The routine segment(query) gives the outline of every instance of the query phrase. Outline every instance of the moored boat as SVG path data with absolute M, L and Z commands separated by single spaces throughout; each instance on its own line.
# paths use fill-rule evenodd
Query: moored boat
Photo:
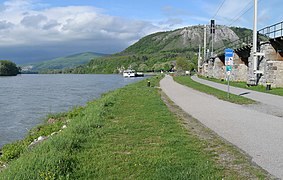
M 138 73 L 135 73 L 135 77 L 144 77 L 144 73 L 140 72 L 136 72 Z
M 135 71 L 133 70 L 124 70 L 123 73 L 123 77 L 135 77 Z
M 124 70 L 123 73 L 123 77 L 143 77 L 144 75 L 144 73 L 140 72 L 135 72 L 135 70 Z

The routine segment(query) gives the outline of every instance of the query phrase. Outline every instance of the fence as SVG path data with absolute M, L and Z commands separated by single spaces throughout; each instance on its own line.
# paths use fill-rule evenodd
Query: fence
M 258 31 L 260 35 L 263 35 L 269 37 L 270 39 L 279 38 L 277 37 L 282 37 L 283 35 L 283 22 L 281 22 L 276 24 L 275 24 L 264 28 Z

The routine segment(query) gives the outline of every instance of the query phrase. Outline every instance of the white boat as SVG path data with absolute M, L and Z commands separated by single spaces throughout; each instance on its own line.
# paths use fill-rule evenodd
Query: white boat
M 124 70 L 123 73 L 123 77 L 135 77 L 135 71 L 133 70 Z
M 140 72 L 137 72 L 135 75 L 135 77 L 144 77 L 144 73 Z

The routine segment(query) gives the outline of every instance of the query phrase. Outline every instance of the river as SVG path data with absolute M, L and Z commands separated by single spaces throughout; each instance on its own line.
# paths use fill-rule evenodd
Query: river
M 124 86 L 135 81 L 141 80 L 141 78 L 124 78 L 120 75 L 76 75 L 72 74 L 48 75 L 42 75 L 37 74 L 33 75 L 20 75 L 13 77 L 0 77 L 0 147 L 7 143 L 23 138 L 30 128 L 42 123 L 47 114 L 65 111 L 72 109 L 73 106 L 83 105 L 88 101 L 98 98 L 104 93 Z

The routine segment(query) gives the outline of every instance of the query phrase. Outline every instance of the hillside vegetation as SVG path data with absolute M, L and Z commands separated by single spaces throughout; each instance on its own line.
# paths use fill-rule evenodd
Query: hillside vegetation
M 16 64 L 8 60 L 0 60 L 0 76 L 15 76 L 20 73 L 20 69 L 19 66 L 18 68 Z
M 84 52 L 86 53 L 81 53 L 68 56 L 64 57 L 61 57 L 50 60 L 34 63 L 30 63 L 22 66 L 25 71 L 46 73 L 51 70 L 62 70 L 66 68 L 73 68 L 80 65 L 86 64 L 92 60 L 93 59 L 95 59 L 99 57 L 104 57 L 109 55 L 104 54 L 89 52 Z
M 144 37 L 121 52 L 111 56 L 91 60 L 88 64 L 80 66 L 74 69 L 67 70 L 68 73 L 116 73 L 120 72 L 124 69 L 131 68 L 140 71 L 158 71 L 163 70 L 167 71 L 176 66 L 178 59 L 187 60 L 186 70 L 192 70 L 196 68 L 197 64 L 197 56 L 199 44 L 203 46 L 203 38 L 204 34 L 203 30 L 203 26 L 192 26 L 171 31 L 163 32 L 158 32 Z M 241 34 L 241 36 L 247 34 L 249 30 L 242 28 L 231 28 L 224 26 L 217 26 L 214 45 L 215 49 L 219 48 L 230 42 L 237 40 Z M 211 37 L 209 33 L 209 29 L 207 27 L 207 46 L 208 48 L 211 41 Z

